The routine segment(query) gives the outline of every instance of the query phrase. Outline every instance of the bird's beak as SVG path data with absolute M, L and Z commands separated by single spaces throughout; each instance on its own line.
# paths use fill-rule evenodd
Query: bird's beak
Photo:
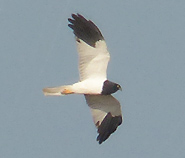
M 119 88 L 120 91 L 122 91 L 121 85 Z

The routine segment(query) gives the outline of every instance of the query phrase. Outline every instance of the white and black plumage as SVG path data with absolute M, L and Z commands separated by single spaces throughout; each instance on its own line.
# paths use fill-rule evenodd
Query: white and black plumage
M 121 86 L 118 84 L 107 80 L 107 67 L 110 57 L 104 38 L 101 33 L 97 26 L 91 21 L 85 19 L 82 15 L 78 14 L 72 14 L 72 19 L 70 18 L 67 20 L 71 23 L 67 25 L 73 30 L 76 37 L 76 40 L 79 57 L 79 67 L 80 81 L 72 85 L 61 86 L 59 87 L 44 88 L 43 91 L 45 95 L 55 95 L 78 94 L 84 94 L 86 101 L 90 108 L 93 118 L 95 124 L 98 130 L 99 136 L 98 134 L 97 140 L 100 144 L 108 138 L 117 128 L 122 122 L 122 118 L 121 107 L 119 101 L 114 98 L 111 94 L 116 92 L 117 90 L 121 90 Z

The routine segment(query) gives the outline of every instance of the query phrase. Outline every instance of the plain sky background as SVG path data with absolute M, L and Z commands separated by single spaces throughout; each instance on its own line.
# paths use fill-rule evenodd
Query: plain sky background
M 185 158 L 185 153 L 185 0 L 116 0 L 112 1 L 96 0 L 90 1 L 82 0 L 0 0 L 0 158 L 67 158 L 86 157 L 113 158 L 117 157 L 130 158 Z M 92 20 L 101 30 L 106 40 L 111 57 L 108 69 L 108 79 L 120 83 L 124 92 L 117 92 L 114 96 L 121 102 L 124 122 L 108 140 L 101 145 L 96 142 L 97 133 L 83 95 L 73 95 L 62 97 L 45 97 L 42 92 L 42 88 L 49 86 L 56 86 L 73 83 L 79 80 L 77 64 L 78 66 L 76 47 L 73 32 L 67 25 L 71 13 L 80 13 L 88 19 Z

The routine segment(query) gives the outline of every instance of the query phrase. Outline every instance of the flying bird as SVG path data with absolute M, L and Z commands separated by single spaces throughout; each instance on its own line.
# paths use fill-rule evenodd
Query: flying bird
M 106 73 L 109 60 L 110 60 L 110 55 L 107 48 L 104 38 L 97 26 L 90 20 L 86 20 L 82 15 L 78 14 L 72 14 L 72 18 L 67 19 L 69 22 L 68 26 L 72 29 L 76 39 L 77 47 L 79 58 L 79 74 L 80 78 L 79 82 L 75 83 L 71 85 L 67 85 L 56 87 L 52 87 L 44 88 L 43 91 L 44 95 L 49 96 L 47 95 L 52 95 L 56 96 L 72 94 L 84 94 L 87 103 L 90 108 L 95 126 L 97 127 L 98 137 L 97 135 L 97 140 L 100 144 L 108 138 L 117 128 L 121 124 L 123 120 L 122 116 L 121 107 L 119 101 L 110 94 L 117 92 L 115 91 L 121 90 L 121 86 L 119 84 L 112 82 L 107 79 L 107 73 Z

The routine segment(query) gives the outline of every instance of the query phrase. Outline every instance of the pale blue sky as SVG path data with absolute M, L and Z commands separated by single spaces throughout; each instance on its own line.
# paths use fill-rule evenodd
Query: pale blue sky
M 1 73 L 0 80 L 1 87 L 0 94 L 0 158 L 64 158 L 85 157 L 92 158 L 96 157 L 105 158 L 121 157 L 126 158 L 175 158 L 185 158 L 185 58 L 185 0 L 134 0 L 112 1 L 96 0 L 92 1 L 80 0 L 36 0 L 0 0 L 0 69 Z M 67 19 L 72 13 L 80 13 L 87 18 L 92 20 L 101 30 L 106 40 L 111 57 L 108 69 L 108 79 L 120 83 L 124 92 L 117 92 L 114 96 L 121 102 L 124 118 L 124 122 L 112 136 L 100 146 L 95 140 L 97 135 L 88 107 L 83 96 L 75 95 L 60 97 L 45 97 L 42 93 L 42 88 L 48 86 L 55 86 L 74 83 L 78 80 L 77 55 L 73 32 L 67 25 Z

